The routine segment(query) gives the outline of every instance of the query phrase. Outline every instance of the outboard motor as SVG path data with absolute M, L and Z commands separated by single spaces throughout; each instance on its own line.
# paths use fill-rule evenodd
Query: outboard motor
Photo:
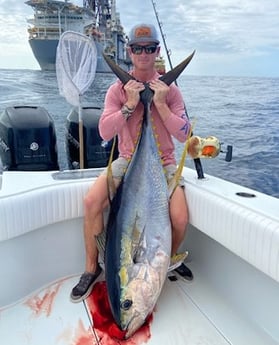
M 83 107 L 82 110 L 83 130 L 84 144 L 84 168 L 95 168 L 106 167 L 109 159 L 113 141 L 106 142 L 100 136 L 98 128 L 99 119 L 102 111 L 100 107 Z M 79 117 L 77 109 L 73 109 L 67 117 L 66 133 L 66 144 L 69 169 L 75 169 L 79 168 Z M 116 146 L 113 159 L 114 159 L 118 156 L 117 145 Z
M 0 114 L 0 155 L 4 170 L 39 171 L 55 170 L 59 169 L 58 165 L 55 128 L 51 117 L 45 109 L 41 107 L 31 106 L 16 106 L 7 108 Z

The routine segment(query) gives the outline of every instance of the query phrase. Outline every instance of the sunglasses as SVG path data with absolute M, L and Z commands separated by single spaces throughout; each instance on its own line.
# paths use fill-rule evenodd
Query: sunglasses
M 132 45 L 131 48 L 131 52 L 136 55 L 138 55 L 142 54 L 143 50 L 144 50 L 146 54 L 154 54 L 157 49 L 157 45 L 150 45 L 144 46 Z

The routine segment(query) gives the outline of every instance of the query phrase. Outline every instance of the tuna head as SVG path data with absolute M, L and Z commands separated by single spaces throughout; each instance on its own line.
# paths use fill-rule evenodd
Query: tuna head
M 161 278 L 158 271 L 150 265 L 142 264 L 136 264 L 127 269 L 123 266 L 120 274 L 122 282 L 121 286 L 120 307 L 120 328 L 126 331 L 125 337 L 128 338 L 136 332 L 145 322 L 147 318 L 152 312 L 161 291 Z

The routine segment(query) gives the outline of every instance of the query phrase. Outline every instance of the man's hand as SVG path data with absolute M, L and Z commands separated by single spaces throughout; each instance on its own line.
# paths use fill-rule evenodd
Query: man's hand
M 145 87 L 144 84 L 135 80 L 131 80 L 127 82 L 127 83 L 124 87 L 127 97 L 127 101 L 126 101 L 125 105 L 131 109 L 134 109 L 137 105 L 140 99 L 140 92 L 144 90 Z
M 165 106 L 166 102 L 166 97 L 169 91 L 169 86 L 167 85 L 162 81 L 158 79 L 155 79 L 150 82 L 149 86 L 154 92 L 153 101 L 156 107 L 159 107 L 164 104 Z

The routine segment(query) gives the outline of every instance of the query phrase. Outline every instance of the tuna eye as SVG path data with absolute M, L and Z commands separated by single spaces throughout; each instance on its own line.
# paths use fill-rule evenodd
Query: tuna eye
M 132 300 L 128 300 L 128 299 L 124 301 L 121 303 L 121 308 L 124 310 L 129 310 L 133 303 Z

